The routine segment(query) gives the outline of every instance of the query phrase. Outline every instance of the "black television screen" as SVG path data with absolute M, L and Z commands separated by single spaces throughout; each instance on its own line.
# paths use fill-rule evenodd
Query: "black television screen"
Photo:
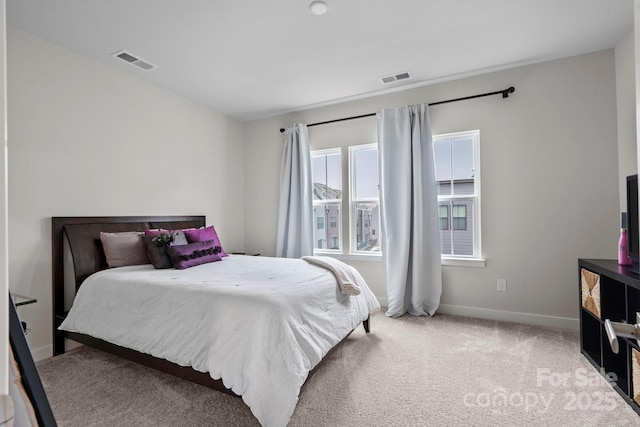
M 636 265 L 640 256 L 640 248 L 638 206 L 638 175 L 627 176 L 627 205 L 628 249 L 629 255 L 633 260 Z

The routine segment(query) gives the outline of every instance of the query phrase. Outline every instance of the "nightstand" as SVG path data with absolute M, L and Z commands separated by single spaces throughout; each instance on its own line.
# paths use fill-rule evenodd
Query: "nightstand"
M 37 302 L 37 299 L 35 298 L 22 295 L 11 292 L 11 295 L 13 299 L 14 304 L 17 308 L 26 305 L 32 304 Z M 30 331 L 27 327 L 26 322 L 20 320 L 21 326 L 22 324 L 23 331 L 26 335 Z
M 21 383 L 15 383 L 23 393 L 20 393 L 20 398 L 31 404 L 38 426 L 48 427 L 57 425 L 39 376 L 17 314 L 16 305 L 14 301 L 14 296 L 9 291 L 9 333 L 10 353 L 12 354 L 20 374 Z M 36 302 L 34 298 L 28 298 L 19 300 L 23 305 Z M 6 409 L 0 408 L 0 415 Z M 9 418 L 5 413 L 2 418 Z M 14 425 L 10 420 L 8 425 Z
M 15 306 L 17 307 L 25 305 L 32 304 L 37 302 L 36 298 L 26 296 L 18 294 L 12 292 L 11 294 L 13 298 Z

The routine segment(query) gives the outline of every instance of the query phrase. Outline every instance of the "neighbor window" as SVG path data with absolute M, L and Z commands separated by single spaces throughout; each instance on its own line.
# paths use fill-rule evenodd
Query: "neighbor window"
M 440 230 L 448 230 L 449 218 L 448 210 L 448 206 L 444 205 L 439 205 L 439 226 Z
M 351 218 L 350 223 L 351 233 L 351 252 L 379 253 L 381 249 L 380 234 L 380 212 L 378 166 L 378 149 L 376 143 L 349 147 L 350 169 L 350 208 Z
M 466 209 L 466 205 L 453 205 L 452 214 L 452 230 L 467 230 L 466 220 L 467 221 Z
M 436 181 L 438 193 L 441 246 L 441 252 L 444 258 L 480 258 L 480 205 L 479 131 L 464 132 L 433 136 L 435 161 Z
M 340 251 L 341 233 L 341 228 L 342 180 L 342 160 L 340 148 L 328 150 L 317 151 L 311 152 L 312 170 L 312 176 L 313 208 L 316 226 L 314 232 L 315 249 L 327 251 Z M 331 242 L 330 248 L 326 246 L 326 242 Z M 325 224 L 330 224 L 330 227 L 325 227 Z

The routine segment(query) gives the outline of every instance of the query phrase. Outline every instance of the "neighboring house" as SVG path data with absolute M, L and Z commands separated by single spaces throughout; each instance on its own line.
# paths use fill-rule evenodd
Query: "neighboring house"
M 342 194 L 341 190 L 332 188 L 321 183 L 313 182 L 313 200 L 335 200 L 335 203 L 325 203 L 314 206 L 314 217 L 315 249 L 340 250 L 340 219 Z M 356 217 L 356 245 L 358 251 L 380 251 L 380 232 L 379 228 L 380 220 L 379 206 L 376 202 L 371 204 L 359 203 L 355 213 Z
M 336 250 L 340 248 L 340 222 L 339 220 L 341 212 L 340 202 L 317 205 L 314 206 L 314 230 L 315 240 L 314 247 L 318 249 L 327 249 Z M 341 200 L 342 196 L 342 191 L 338 189 L 334 189 L 323 184 L 315 182 L 313 184 L 313 200 Z
M 440 202 L 439 207 L 439 223 L 441 242 L 441 253 L 473 256 L 473 228 L 474 220 L 473 203 L 465 200 L 450 202 Z M 313 200 L 335 200 L 335 203 L 327 203 L 314 206 L 314 246 L 318 249 L 340 250 L 340 222 L 342 191 L 327 186 L 321 183 L 313 182 Z M 359 203 L 356 213 L 356 239 L 358 251 L 380 251 L 380 211 L 378 203 L 373 203 L 369 206 L 364 203 Z M 454 194 L 462 195 L 473 193 L 474 179 L 468 180 L 454 180 Z M 438 182 L 439 190 L 446 194 L 451 194 L 451 184 L 447 181 Z
M 380 222 L 380 213 L 379 204 L 375 203 L 368 204 L 362 202 L 358 204 L 356 223 L 356 231 L 357 251 L 380 251 L 380 230 L 378 230 Z
M 339 249 L 340 241 L 340 232 L 338 219 L 340 215 L 340 206 L 333 203 L 332 205 L 314 206 L 315 245 L 316 249 Z
M 441 253 L 447 255 L 473 256 L 474 244 L 473 238 L 474 216 L 473 203 L 468 200 L 455 200 L 440 202 L 438 211 L 441 242 Z M 461 179 L 453 181 L 453 193 L 451 191 L 451 185 L 450 181 L 439 181 L 438 184 L 441 194 L 452 194 L 458 195 L 473 194 L 474 179 Z

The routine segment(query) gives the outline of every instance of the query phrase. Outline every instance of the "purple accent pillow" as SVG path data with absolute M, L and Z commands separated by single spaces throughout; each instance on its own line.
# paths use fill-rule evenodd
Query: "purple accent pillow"
M 220 246 L 213 240 L 191 243 L 186 245 L 170 246 L 167 247 L 167 251 L 175 269 L 184 269 L 198 265 L 222 260 Z
M 223 258 L 229 255 L 223 249 L 217 234 L 213 225 L 208 227 L 196 229 L 185 229 L 184 232 L 186 238 L 189 243 L 209 241 L 211 240 L 215 242 L 216 246 L 219 246 L 221 250 L 220 254 Z

